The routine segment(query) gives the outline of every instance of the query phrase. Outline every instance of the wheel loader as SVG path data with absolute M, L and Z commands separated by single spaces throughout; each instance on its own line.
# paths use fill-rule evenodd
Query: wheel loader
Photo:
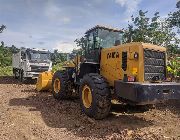
M 123 44 L 123 30 L 115 29 L 97 25 L 93 28 L 89 29 L 85 34 L 85 45 L 83 54 L 81 56 L 77 55 L 74 59 L 66 63 L 63 71 L 56 71 L 55 73 L 47 72 L 40 74 L 36 87 L 38 91 L 41 91 L 51 89 L 54 98 L 59 100 L 71 98 L 71 97 L 74 92 L 78 93 L 82 110 L 85 114 L 96 119 L 103 119 L 109 114 L 111 106 L 111 100 L 115 98 L 126 103 L 136 105 L 141 105 L 154 104 L 171 99 L 180 99 L 180 83 L 167 82 L 166 59 L 167 59 L 166 52 L 166 48 L 156 45 L 138 42 Z

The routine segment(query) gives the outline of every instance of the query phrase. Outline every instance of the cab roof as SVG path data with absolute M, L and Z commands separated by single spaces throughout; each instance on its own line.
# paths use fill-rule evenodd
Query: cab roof
M 87 34 L 97 29 L 103 29 L 115 32 L 122 32 L 123 33 L 125 31 L 115 28 L 113 28 L 101 25 L 96 25 L 96 26 L 86 31 L 85 34 Z

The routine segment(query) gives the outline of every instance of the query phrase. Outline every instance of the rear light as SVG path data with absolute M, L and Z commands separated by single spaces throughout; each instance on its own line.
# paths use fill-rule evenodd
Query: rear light
M 128 76 L 128 82 L 135 82 L 135 76 Z
M 127 74 L 124 74 L 123 81 L 126 82 L 135 82 L 136 81 L 136 77 L 134 76 L 127 76 Z

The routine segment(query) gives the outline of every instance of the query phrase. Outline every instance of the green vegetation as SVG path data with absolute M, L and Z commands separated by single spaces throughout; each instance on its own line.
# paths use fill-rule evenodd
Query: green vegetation
M 170 57 L 168 62 L 167 69 L 170 74 L 172 74 L 172 78 L 175 78 L 180 77 L 180 57 L 176 56 L 172 57 Z
M 176 31 L 174 28 L 174 26 L 178 26 L 178 24 L 172 24 L 173 22 L 171 21 L 177 22 L 175 17 L 173 21 L 172 15 L 169 15 L 170 17 L 166 19 L 162 19 L 159 15 L 159 12 L 156 12 L 153 17 L 147 17 L 147 15 L 148 11 L 144 12 L 141 9 L 138 14 L 139 15 L 135 17 L 133 16 L 131 17 L 131 21 L 126 31 L 125 30 L 125 35 L 126 39 L 125 42 L 140 42 L 151 43 L 156 45 L 163 46 L 167 48 L 168 55 L 176 54 L 180 53 L 180 48 L 177 46 L 180 44 L 180 40 L 177 35 Z
M 13 72 L 12 74 L 12 67 L 11 66 L 8 66 L 4 67 L 0 67 L 0 76 L 12 76 Z
M 12 74 L 12 54 L 17 51 L 18 51 L 18 47 L 17 49 L 13 44 L 11 47 L 5 46 L 4 42 L 2 41 L 1 40 L 0 51 L 0 76 L 11 76 Z M 5 25 L 1 25 L 0 28 L 0 33 L 2 33 L 6 28 L 6 26 Z
M 0 27 L 0 33 L 2 33 L 5 28 L 6 30 L 6 26 L 2 24 Z
M 58 70 L 63 70 L 63 63 L 59 63 L 55 65 L 53 65 L 52 70 L 54 72 L 56 72 Z
M 53 65 L 56 65 L 63 62 L 67 60 L 67 57 L 68 53 L 59 53 L 58 50 L 54 50 L 54 51 L 51 55 L 51 59 L 53 63 Z
M 2 40 L 0 47 L 0 67 L 11 66 L 12 64 L 12 54 L 18 51 L 18 47 L 17 49 L 13 44 L 11 47 L 4 46 L 4 42 Z
M 13 53 L 18 51 L 18 47 L 17 49 L 13 44 L 11 47 L 4 46 L 4 42 L 2 40 L 0 47 L 0 73 L 1 77 L 3 75 L 12 75 L 12 55 Z

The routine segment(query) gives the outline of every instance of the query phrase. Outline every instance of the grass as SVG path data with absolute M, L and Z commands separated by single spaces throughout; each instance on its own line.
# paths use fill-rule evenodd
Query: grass
M 0 76 L 12 76 L 13 75 L 12 68 L 11 66 L 6 66 L 8 67 L 0 67 Z

